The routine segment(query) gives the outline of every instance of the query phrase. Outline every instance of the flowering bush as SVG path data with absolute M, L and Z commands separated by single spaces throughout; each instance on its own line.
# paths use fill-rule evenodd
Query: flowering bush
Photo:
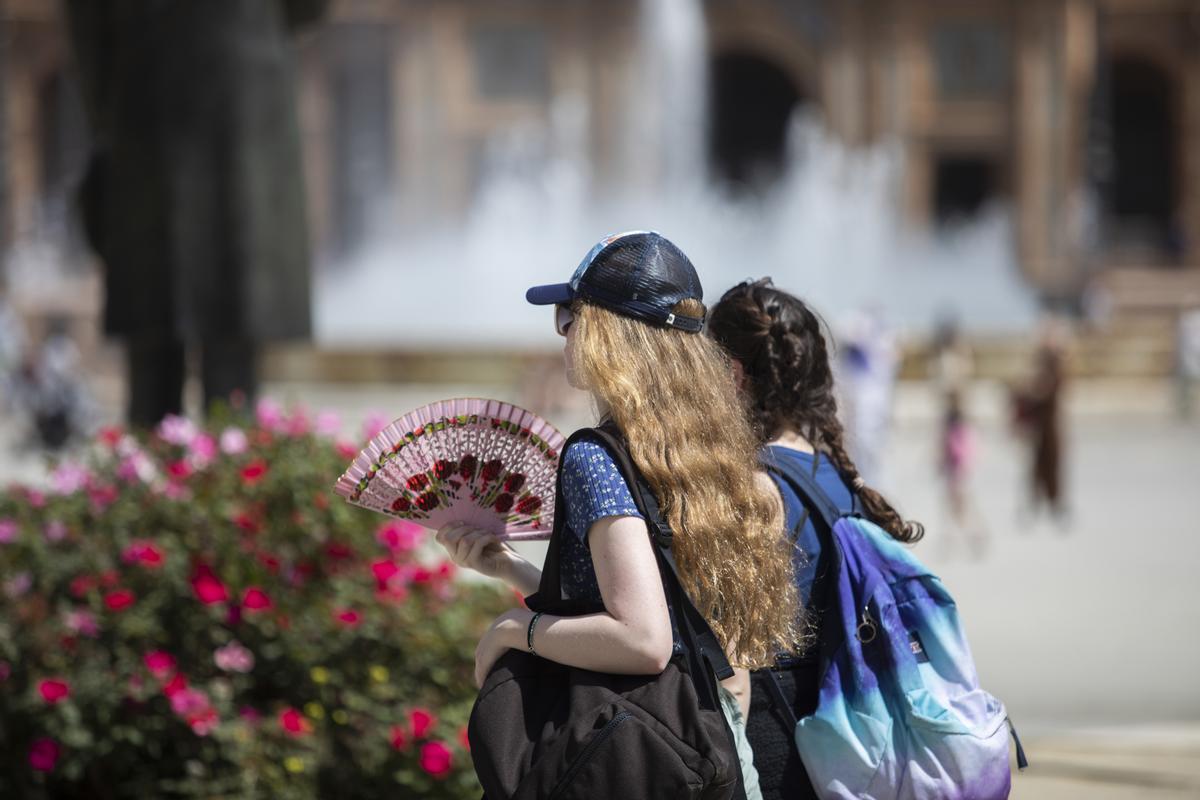
M 454 581 L 452 564 L 429 560 L 423 529 L 353 508 L 333 496 L 331 486 L 356 448 L 329 438 L 337 423 L 262 403 L 252 426 L 217 423 L 205 430 L 182 418 L 169 418 L 151 435 L 105 430 L 78 463 L 59 464 L 45 491 L 13 486 L 0 497 L 0 797 L 378 798 L 388 796 L 475 798 L 481 794 L 469 762 L 464 727 L 475 694 L 472 677 L 474 643 L 487 622 L 512 600 L 494 587 Z

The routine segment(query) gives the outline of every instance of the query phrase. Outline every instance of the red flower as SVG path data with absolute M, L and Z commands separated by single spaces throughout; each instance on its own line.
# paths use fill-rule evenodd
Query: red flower
M 411 581 L 415 584 L 425 584 L 430 583 L 435 574 L 424 567 L 417 567 L 413 568 L 410 574 Z
M 361 616 L 357 611 L 350 609 L 344 609 L 335 611 L 334 616 L 335 620 L 346 627 L 357 627 L 361 622 Z
M 337 560 L 345 560 L 352 559 L 355 554 L 353 549 L 348 543 L 336 542 L 329 542 L 326 547 L 326 554 L 330 559 Z
M 522 473 L 511 473 L 505 481 L 504 488 L 506 492 L 517 492 L 524 485 L 526 478 Z
M 185 460 L 179 460 L 169 464 L 167 468 L 168 474 L 173 478 L 180 480 L 186 480 L 192 473 L 191 465 Z
M 247 587 L 242 600 L 242 604 L 247 610 L 256 611 L 268 609 L 272 607 L 272 602 L 270 598 L 260 587 Z
M 459 465 L 459 475 L 465 480 L 469 480 L 474 477 L 478 464 L 478 460 L 476 456 L 472 454 L 468 454 L 461 459 Z
M 278 556 L 267 552 L 260 552 L 258 555 L 259 562 L 273 574 L 277 574 L 281 566 L 281 561 Z
M 290 735 L 298 737 L 311 733 L 313 729 L 312 724 L 305 718 L 301 712 L 291 707 L 287 707 L 280 713 L 279 722 L 284 731 Z
M 355 458 L 359 452 L 356 446 L 348 442 L 340 441 L 335 444 L 335 449 L 339 457 L 343 460 L 350 460 Z
M 408 478 L 407 483 L 408 488 L 415 492 L 422 490 L 429 485 L 429 479 L 425 474 L 421 473 L 422 474 L 415 474 Z
M 243 512 L 233 516 L 232 520 L 236 527 L 249 534 L 255 534 L 259 532 L 261 528 L 257 519 L 253 515 Z
M 407 512 L 411 507 L 411 502 L 406 497 L 400 496 L 391 504 L 391 510 L 397 512 Z
M 135 596 L 132 591 L 125 589 L 121 589 L 109 593 L 105 596 L 104 601 L 108 609 L 114 611 L 121 611 L 133 604 L 135 600 Z
M 517 511 L 522 514 L 528 515 L 533 513 L 540 509 L 542 505 L 541 498 L 532 494 L 521 499 L 517 505 Z
M 116 487 L 104 485 L 105 486 L 97 486 L 89 489 L 89 495 L 93 509 L 98 513 L 103 511 L 115 502 L 119 496 L 119 491 Z
M 408 746 L 409 742 L 407 734 L 404 728 L 398 725 L 391 726 L 389 738 L 392 748 L 398 751 L 404 750 Z
M 208 565 L 201 564 L 197 568 L 191 579 L 193 590 L 197 598 L 206 605 L 210 605 L 226 601 L 229 596 L 225 586 Z
M 108 426 L 100 429 L 97 435 L 97 442 L 114 448 L 119 442 L 123 434 L 122 428 L 115 426 Z
M 196 735 L 201 736 L 205 736 L 218 726 L 219 721 L 219 717 L 215 709 L 207 705 L 204 709 L 186 716 L 186 721 Z
M 265 476 L 268 471 L 268 465 L 263 459 L 257 459 L 246 465 L 241 471 L 241 476 L 244 483 L 248 485 L 252 485 L 256 483 Z
M 429 731 L 436 725 L 436 718 L 430 711 L 420 708 L 416 708 L 411 711 L 409 715 L 410 730 L 414 739 L 424 738 Z
M 101 584 L 106 587 L 111 588 L 115 586 L 119 583 L 120 576 L 116 570 L 106 570 L 100 574 L 99 579 Z
M 441 459 L 435 462 L 433 470 L 435 477 L 441 480 L 447 478 L 455 472 L 458 466 L 456 462 L 443 459 Z
M 50 704 L 55 704 L 70 696 L 70 686 L 65 682 L 52 679 L 47 679 L 39 682 L 38 689 L 43 699 Z
M 500 513 L 507 513 L 513 507 L 514 499 L 512 495 L 505 492 L 497 497 L 493 505 L 494 509 Z
M 424 743 L 421 748 L 419 762 L 422 769 L 434 778 L 442 778 L 449 774 L 452 764 L 452 754 L 449 748 L 443 743 L 438 740 Z
M 35 770 L 43 772 L 49 772 L 53 770 L 61 754 L 61 747 L 55 740 L 47 738 L 38 738 L 31 743 L 28 757 L 31 767 Z
M 314 496 L 313 502 L 315 507 L 319 510 L 324 511 L 329 507 L 330 500 L 328 494 L 324 491 L 318 491 Z
M 161 681 L 176 668 L 176 658 L 164 651 L 152 651 L 144 656 L 144 662 L 147 668 L 155 678 Z
M 503 468 L 502 462 L 497 459 L 492 459 L 483 464 L 481 472 L 481 478 L 485 483 L 493 480 L 498 477 Z
M 463 748 L 469 751 L 471 750 L 467 726 L 459 729 L 457 734 L 459 742 Z
M 180 673 L 176 672 L 168 682 L 163 687 L 163 693 L 166 697 L 171 698 L 188 688 L 187 679 Z
M 373 563 L 371 566 L 372 571 L 376 579 L 378 591 L 386 591 L 392 580 L 399 572 L 399 566 L 388 560 L 381 560 Z
M 146 542 L 133 542 L 124 552 L 122 558 L 125 563 L 140 563 L 149 567 L 160 567 L 163 562 L 163 555 L 154 545 Z
M 70 586 L 71 594 L 77 598 L 83 598 L 96 584 L 96 580 L 93 576 L 81 575 L 72 579 Z

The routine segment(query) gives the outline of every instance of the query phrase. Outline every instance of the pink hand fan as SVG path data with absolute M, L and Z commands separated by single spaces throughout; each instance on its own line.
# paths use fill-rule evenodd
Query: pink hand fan
M 336 483 L 335 491 L 351 503 L 435 529 L 449 522 L 466 522 L 510 540 L 547 539 L 552 531 L 558 457 L 565 438 L 551 424 L 527 410 L 494 400 L 466 398 L 438 402 L 419 408 L 392 422 L 367 444 Z

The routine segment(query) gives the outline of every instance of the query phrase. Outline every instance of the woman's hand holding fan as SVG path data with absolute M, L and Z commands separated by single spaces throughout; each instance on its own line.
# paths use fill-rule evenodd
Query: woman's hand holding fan
M 457 399 L 430 404 L 403 416 L 386 427 L 366 445 L 338 481 L 335 491 L 352 503 L 436 530 L 451 522 L 467 524 L 508 540 L 547 539 L 552 531 L 557 465 L 564 438 L 552 425 L 531 412 L 497 400 Z

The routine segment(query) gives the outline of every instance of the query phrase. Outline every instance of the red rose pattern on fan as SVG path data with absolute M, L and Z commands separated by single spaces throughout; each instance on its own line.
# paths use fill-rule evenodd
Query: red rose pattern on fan
M 526 474 L 508 470 L 500 459 L 492 459 L 481 463 L 475 454 L 467 453 L 456 462 L 446 459 L 437 460 L 429 471 L 408 476 L 406 483 L 407 491 L 391 503 L 390 514 L 396 517 L 417 521 L 428 518 L 430 512 L 442 505 L 449 506 L 462 489 L 469 490 L 472 501 L 483 507 L 490 507 L 500 514 L 507 514 L 507 522 L 526 522 L 534 529 L 541 527 L 542 498 L 530 492 L 520 493 L 527 481 Z M 465 415 L 441 420 L 417 428 L 383 454 L 357 486 L 352 500 L 360 496 L 377 472 L 400 451 L 427 433 L 460 425 L 477 424 L 481 421 L 478 415 Z M 551 461 L 558 459 L 558 452 L 528 428 L 516 426 L 512 421 L 490 418 L 490 426 L 531 442 Z

